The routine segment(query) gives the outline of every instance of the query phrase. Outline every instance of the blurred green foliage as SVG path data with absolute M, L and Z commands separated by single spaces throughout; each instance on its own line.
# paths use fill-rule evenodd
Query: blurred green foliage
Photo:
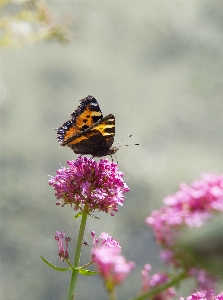
M 187 253 L 188 258 L 192 261 L 194 265 L 201 267 L 215 275 L 219 278 L 223 277 L 223 217 L 219 214 L 216 218 L 212 218 L 208 221 L 202 226 L 198 228 L 193 228 L 192 231 L 190 227 L 182 233 L 181 240 L 179 244 L 179 249 Z
M 70 41 L 70 35 L 69 28 L 71 24 L 71 18 L 64 18 L 60 21 L 56 21 L 47 3 L 43 0 L 32 0 L 28 1 L 24 0 L 2 0 L 0 5 L 2 16 L 0 23 L 1 34 L 0 43 L 0 47 L 10 47 L 21 46 L 27 43 L 32 43 L 37 42 L 43 40 L 56 40 L 60 42 L 66 42 Z

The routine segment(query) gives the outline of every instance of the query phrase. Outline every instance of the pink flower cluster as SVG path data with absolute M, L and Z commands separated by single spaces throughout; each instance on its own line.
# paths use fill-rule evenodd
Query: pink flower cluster
M 177 237 L 179 226 L 185 224 L 192 227 L 197 227 L 202 225 L 206 219 L 210 218 L 213 213 L 219 211 L 223 211 L 223 175 L 203 174 L 201 179 L 192 183 L 191 186 L 184 184 L 180 184 L 180 190 L 173 195 L 165 198 L 164 201 L 165 206 L 158 210 L 152 212 L 152 213 L 146 220 L 147 224 L 151 226 L 155 234 L 157 242 L 164 246 L 174 246 Z
M 223 300 L 223 292 L 222 292 L 218 295 L 215 296 L 213 292 L 200 291 L 200 292 L 193 293 L 192 295 L 186 298 L 186 300 Z M 184 300 L 185 299 L 181 297 L 180 300 Z
M 105 282 L 106 287 L 111 290 L 117 285 L 121 284 L 130 271 L 134 268 L 135 264 L 134 262 L 126 262 L 125 258 L 121 254 L 121 248 L 118 242 L 106 233 L 103 232 L 99 237 L 101 238 L 101 243 L 99 247 L 99 239 L 95 239 L 95 233 L 92 231 L 93 240 L 94 246 L 92 250 L 92 259 Z
M 99 162 L 95 161 L 92 158 L 80 157 L 76 160 L 69 161 L 66 163 L 70 166 L 67 168 L 63 167 L 57 171 L 57 175 L 49 180 L 49 185 L 53 186 L 57 199 L 63 199 L 63 204 L 60 200 L 56 203 L 60 206 L 61 202 L 63 207 L 66 204 L 74 205 L 75 210 L 81 209 L 82 210 L 85 205 L 88 205 L 88 213 L 95 210 L 109 212 L 113 215 L 118 211 L 117 205 L 123 205 L 124 199 L 124 193 L 129 191 L 129 188 L 123 180 L 123 173 L 118 170 L 117 164 L 106 159 L 101 159 Z
M 154 231 L 157 242 L 165 249 L 160 252 L 160 256 L 164 262 L 173 266 L 176 268 L 187 268 L 188 277 L 194 277 L 197 283 L 197 287 L 201 290 L 213 290 L 215 286 L 216 280 L 211 274 L 209 274 L 204 270 L 188 265 L 187 257 L 178 252 L 177 245 L 178 238 L 181 234 L 181 228 L 183 224 L 192 227 L 196 227 L 200 226 L 215 213 L 218 212 L 223 211 L 223 175 L 203 174 L 201 179 L 194 182 L 189 186 L 185 184 L 180 184 L 180 190 L 173 195 L 165 198 L 164 201 L 165 206 L 158 210 L 152 212 L 152 214 L 146 219 L 146 223 L 151 226 Z
M 149 276 L 149 272 L 151 271 L 151 266 L 148 264 L 146 264 L 142 272 L 142 293 L 144 293 L 150 290 L 150 288 L 158 287 L 167 283 L 170 281 L 168 277 L 165 273 L 158 273 L 154 274 L 151 276 Z M 169 300 L 173 299 L 176 295 L 174 288 L 170 287 L 171 288 L 167 288 L 166 290 L 155 295 L 150 297 L 151 300 Z

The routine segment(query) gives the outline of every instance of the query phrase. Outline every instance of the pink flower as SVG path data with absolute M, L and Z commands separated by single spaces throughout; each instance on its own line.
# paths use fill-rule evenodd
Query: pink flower
M 191 268 L 188 273 L 188 275 L 193 277 L 196 279 L 197 283 L 197 289 L 202 290 L 206 290 L 206 293 L 208 297 L 210 296 L 207 291 L 211 291 L 211 295 L 215 288 L 216 283 L 217 279 L 212 276 L 204 270 L 202 269 Z
M 162 245 L 170 247 L 174 245 L 179 233 L 179 227 L 184 224 L 185 224 L 191 227 L 196 227 L 200 226 L 217 211 L 223 211 L 223 175 L 203 174 L 201 179 L 192 183 L 191 186 L 184 184 L 180 184 L 180 190 L 173 195 L 165 198 L 164 201 L 165 206 L 158 210 L 153 212 L 146 220 L 146 222 L 154 231 L 157 242 Z
M 169 264 L 173 262 L 174 257 L 174 253 L 170 250 L 166 249 L 168 250 L 161 250 L 160 253 L 160 257 L 163 262 L 167 264 Z
M 97 237 L 96 239 L 95 234 L 95 232 L 93 231 L 91 231 L 91 233 L 93 240 L 93 246 L 96 247 L 101 247 L 101 246 L 105 244 L 110 247 L 114 247 L 121 248 L 120 244 L 119 243 L 119 242 L 112 238 L 113 237 L 108 235 L 110 234 L 103 232 L 101 233 L 98 239 Z M 99 246 L 98 242 L 99 243 L 100 242 L 99 238 L 101 239 L 101 245 Z
M 178 238 L 182 233 L 182 226 L 196 227 L 200 226 L 208 219 L 218 212 L 223 212 L 223 175 L 203 174 L 201 179 L 194 182 L 189 186 L 185 184 L 181 184 L 178 192 L 171 196 L 166 197 L 164 200 L 165 205 L 158 210 L 152 212 L 150 216 L 146 219 L 146 223 L 152 228 L 155 234 L 156 240 L 164 249 L 160 254 L 160 256 L 164 262 L 173 266 L 176 268 L 184 269 L 187 273 L 189 277 L 194 277 L 197 283 L 197 287 L 201 290 L 214 290 L 216 279 L 211 275 L 201 269 L 193 268 L 188 261 L 187 257 L 177 246 Z M 209 297 L 208 292 L 206 292 L 205 297 Z
M 73 205 L 75 210 L 82 210 L 85 205 L 88 205 L 88 213 L 95 210 L 109 212 L 113 215 L 118 211 L 117 205 L 123 205 L 124 199 L 124 193 L 129 191 L 129 188 L 123 180 L 123 172 L 118 171 L 117 164 L 106 159 L 102 159 L 98 162 L 93 160 L 94 159 L 80 156 L 76 161 L 68 161 L 67 163 L 70 167 L 57 170 L 57 175 L 49 180 L 49 185 L 53 186 L 57 200 L 62 199 L 62 207 L 67 204 Z M 57 205 L 61 204 L 58 200 Z
M 206 291 L 201 291 L 194 293 L 190 296 L 185 299 L 187 300 L 223 300 L 223 293 L 222 291 L 219 295 L 215 296 L 213 292 L 214 291 L 207 290 L 209 291 L 204 290 Z M 180 300 L 184 300 L 184 298 L 181 297 Z
M 126 262 L 125 258 L 121 254 L 121 248 L 118 242 L 113 239 L 112 237 L 105 233 L 102 233 L 100 237 L 103 240 L 100 246 L 98 245 L 99 241 L 98 239 L 94 239 L 96 241 L 92 250 L 92 258 L 97 268 L 104 280 L 107 288 L 112 289 L 117 285 L 121 284 L 127 275 L 135 266 L 134 262 Z M 93 238 L 95 238 L 95 234 L 93 231 L 92 234 Z
M 223 300 L 223 291 L 218 295 L 213 297 L 213 300 Z
M 66 233 L 61 232 L 57 231 L 56 232 L 55 240 L 57 240 L 58 244 L 58 250 L 59 250 L 58 254 L 60 258 L 61 261 L 64 261 L 64 259 L 68 259 L 69 258 L 68 247 L 68 242 L 72 239 L 69 237 L 65 237 Z M 64 241 L 65 243 L 65 250 L 64 247 Z
M 151 271 L 151 266 L 148 264 L 146 264 L 142 272 L 142 293 L 144 293 L 150 290 L 150 288 L 158 287 L 159 286 L 165 284 L 169 282 L 169 280 L 168 276 L 164 273 L 158 273 L 154 274 L 151 276 L 149 276 L 149 272 Z M 171 287 L 169 288 L 168 288 L 164 291 L 151 297 L 151 300 L 169 300 L 174 299 L 174 298 L 176 295 L 175 289 Z
M 206 292 L 204 291 L 200 291 L 202 292 L 198 292 L 194 293 L 190 296 L 185 299 L 187 300 L 207 300 L 206 296 Z M 184 300 L 182 297 L 179 299 Z

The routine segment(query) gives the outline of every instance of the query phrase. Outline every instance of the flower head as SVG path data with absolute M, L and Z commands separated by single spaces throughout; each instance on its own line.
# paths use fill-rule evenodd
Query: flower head
M 100 246 L 99 243 L 99 239 L 94 239 L 96 241 L 92 250 L 92 259 L 105 282 L 106 288 L 111 291 L 115 286 L 121 284 L 127 275 L 132 270 L 135 265 L 135 262 L 126 262 L 125 258 L 121 254 L 121 248 L 118 242 L 106 233 L 102 233 L 99 237 L 103 240 Z M 93 231 L 92 234 L 93 238 L 95 238 L 95 234 Z
M 223 300 L 223 292 L 222 292 L 218 295 L 215 296 L 213 292 L 214 291 L 209 290 L 205 290 L 203 291 L 199 291 L 195 293 L 194 293 L 185 299 L 187 300 Z M 184 298 L 181 297 L 180 300 L 184 300 Z
M 53 186 L 55 193 L 57 199 L 62 201 L 58 201 L 57 205 L 63 204 L 62 205 L 68 204 L 73 205 L 75 210 L 81 209 L 82 210 L 85 205 L 88 205 L 88 212 L 96 210 L 101 211 L 110 212 L 113 216 L 114 212 L 118 212 L 117 205 L 123 205 L 124 199 L 124 193 L 129 191 L 129 188 L 123 180 L 123 173 L 118 170 L 117 164 L 106 159 L 100 159 L 99 163 L 91 158 L 81 157 L 81 156 L 76 160 L 69 161 L 66 163 L 70 166 L 67 168 L 63 167 L 57 171 L 57 175 L 49 180 L 49 185 Z
M 95 236 L 95 232 L 93 231 L 91 231 L 91 233 L 93 240 L 93 246 L 96 247 L 100 247 L 105 244 L 110 247 L 114 247 L 121 248 L 120 244 L 118 244 L 120 243 L 111 237 L 113 236 L 109 236 L 109 234 L 105 232 L 102 232 L 99 236 L 99 238 L 96 238 Z M 99 245 L 100 240 L 101 238 L 101 245 Z
M 184 224 L 193 227 L 201 226 L 207 219 L 211 217 L 214 212 L 223 211 L 223 175 L 203 174 L 201 179 L 194 182 L 189 186 L 185 184 L 180 184 L 180 190 L 173 195 L 165 198 L 164 201 L 165 206 L 158 210 L 153 212 L 146 220 L 147 224 L 151 226 L 155 233 L 156 239 L 161 245 L 168 246 L 174 245 L 178 235 L 178 230 L 180 226 Z
M 223 175 L 203 174 L 201 179 L 194 182 L 189 186 L 185 184 L 181 184 L 178 192 L 171 196 L 166 197 L 164 200 L 165 205 L 158 210 L 154 211 L 146 220 L 147 224 L 154 230 L 157 242 L 165 249 L 161 251 L 160 256 L 165 263 L 170 264 L 176 268 L 184 268 L 188 277 L 192 277 L 196 279 L 197 287 L 201 290 L 214 290 L 216 279 L 210 274 L 203 269 L 192 267 L 186 253 L 182 253 L 177 244 L 178 242 L 178 237 L 182 234 L 181 230 L 183 226 L 196 227 L 201 226 L 205 221 L 213 216 L 215 212 L 223 211 Z M 208 292 L 206 292 L 205 296 L 209 297 Z
M 216 296 L 213 297 L 213 300 L 223 300 L 223 290 L 221 293 Z

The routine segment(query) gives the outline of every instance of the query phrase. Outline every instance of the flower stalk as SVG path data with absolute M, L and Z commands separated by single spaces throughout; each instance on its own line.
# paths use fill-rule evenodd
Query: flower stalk
M 82 214 L 82 218 L 79 231 L 76 248 L 74 259 L 74 269 L 73 269 L 71 278 L 69 291 L 68 296 L 68 300 L 70 300 L 74 299 L 77 281 L 79 271 L 78 271 L 80 260 L 82 244 L 83 244 L 84 231 L 85 229 L 87 218 L 88 205 L 85 205 L 84 209 L 84 213 Z
M 116 291 L 115 287 L 110 291 L 109 292 L 109 299 L 112 300 L 116 300 L 117 299 L 116 295 Z

